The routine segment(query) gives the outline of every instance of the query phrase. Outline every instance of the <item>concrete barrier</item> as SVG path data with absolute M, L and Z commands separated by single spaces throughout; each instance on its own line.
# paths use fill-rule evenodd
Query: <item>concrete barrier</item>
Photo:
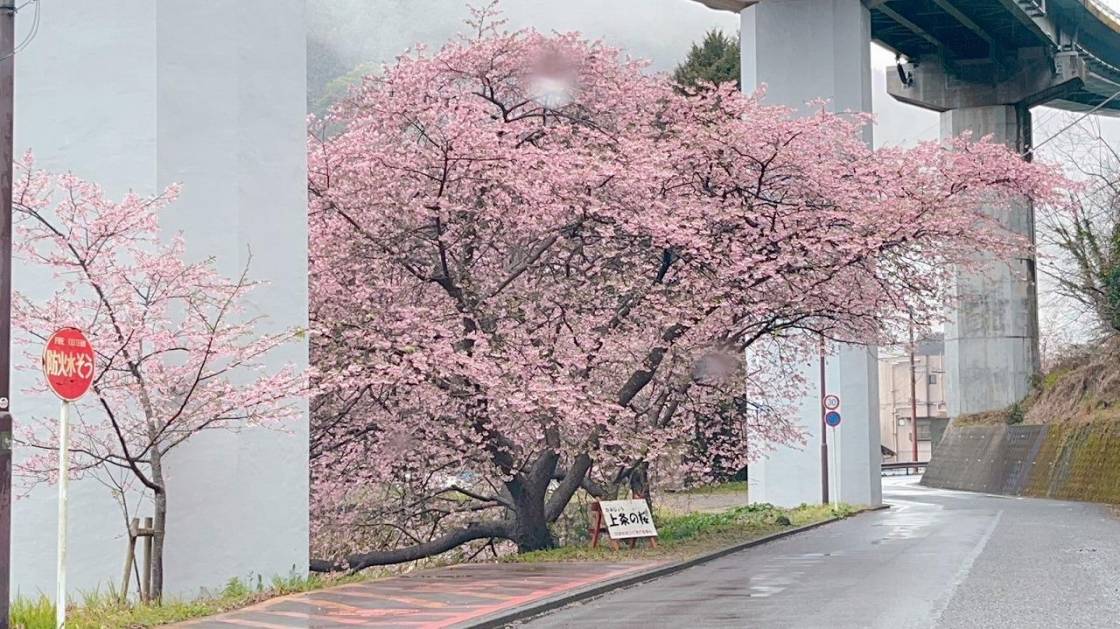
M 1120 503 L 1120 422 L 1101 421 L 1090 423 L 1071 423 L 1040 425 L 1019 425 L 951 426 L 936 449 L 921 483 L 927 486 L 1002 494 L 1114 503 Z

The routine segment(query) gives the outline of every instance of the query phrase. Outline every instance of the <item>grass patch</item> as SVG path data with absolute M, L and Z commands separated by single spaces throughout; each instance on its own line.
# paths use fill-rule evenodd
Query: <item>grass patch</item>
M 1046 391 L 1053 390 L 1056 385 L 1066 376 L 1073 371 L 1072 367 L 1063 365 L 1055 367 L 1043 376 L 1040 383 L 1042 391 Z
M 55 607 L 47 597 L 42 595 L 36 599 L 31 599 L 19 597 L 12 601 L 10 610 L 11 626 L 15 629 L 53 629 L 55 617 Z
M 683 558 L 795 527 L 822 521 L 834 517 L 847 517 L 857 512 L 857 508 L 845 504 L 833 505 L 804 505 L 791 509 L 778 508 L 766 503 L 733 508 L 718 513 L 694 513 L 681 515 L 663 511 L 654 512 L 659 535 L 657 548 L 649 548 L 645 542 L 639 542 L 638 548 L 630 549 L 625 544 L 617 551 L 613 550 L 605 540 L 599 548 L 592 548 L 588 545 L 571 545 L 555 549 L 505 556 L 501 561 L 520 563 L 633 559 Z
M 194 600 L 166 599 L 160 604 L 121 603 L 116 593 L 93 592 L 82 595 L 80 604 L 71 601 L 67 617 L 67 629 L 143 628 L 208 616 L 240 608 L 274 597 L 369 579 L 369 575 L 327 576 L 313 574 L 306 577 L 298 575 L 275 578 L 268 582 L 260 578 L 245 580 L 233 578 L 219 591 L 208 593 Z M 18 598 L 13 602 L 11 610 L 11 626 L 15 629 L 54 629 L 55 607 L 44 595 L 36 599 Z
M 962 426 L 976 426 L 1006 424 L 1008 423 L 1009 413 L 1009 409 L 1000 409 L 998 410 L 981 412 L 959 416 L 952 420 L 955 425 Z

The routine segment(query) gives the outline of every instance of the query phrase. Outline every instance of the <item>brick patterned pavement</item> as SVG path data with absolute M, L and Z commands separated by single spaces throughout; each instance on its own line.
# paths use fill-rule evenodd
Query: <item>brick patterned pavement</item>
M 483 617 L 660 565 L 656 562 L 603 563 L 468 564 L 424 571 L 408 575 L 334 587 L 327 589 L 272 599 L 241 610 L 175 625 L 184 629 L 232 629 L 249 627 L 266 629 L 375 627 L 382 628 L 434 629 L 467 626 Z

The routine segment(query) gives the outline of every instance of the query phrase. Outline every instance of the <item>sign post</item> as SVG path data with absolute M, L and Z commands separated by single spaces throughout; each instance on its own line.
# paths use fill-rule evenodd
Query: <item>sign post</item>
M 842 475 L 841 465 L 842 457 L 840 443 L 836 433 L 837 429 L 843 420 L 840 411 L 840 399 L 838 395 L 828 394 L 823 397 L 823 407 L 828 410 L 824 415 L 824 423 L 832 433 L 833 449 L 832 455 L 833 473 L 832 477 L 836 487 L 836 500 L 839 501 L 842 491 L 841 479 Z
M 43 373 L 49 387 L 61 400 L 59 418 L 58 523 L 56 598 L 56 629 L 63 629 L 65 625 L 66 610 L 67 509 L 69 462 L 69 411 L 70 403 L 82 397 L 92 385 L 94 372 L 94 355 L 92 347 L 82 332 L 76 328 L 69 327 L 56 330 L 47 341 L 42 358 Z
M 58 517 L 56 596 L 56 629 L 64 629 L 66 613 L 66 588 L 67 544 L 67 531 L 68 515 L 67 511 L 68 489 L 69 461 L 68 453 L 69 447 L 69 401 L 63 400 L 60 405 L 59 422 Z

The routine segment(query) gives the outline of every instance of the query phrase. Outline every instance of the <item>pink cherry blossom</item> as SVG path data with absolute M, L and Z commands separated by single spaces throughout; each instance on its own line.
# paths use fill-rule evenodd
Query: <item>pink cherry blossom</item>
M 313 121 L 309 147 L 312 355 L 318 396 L 312 404 L 312 512 L 316 554 L 346 560 L 318 562 L 317 568 L 359 567 L 417 559 L 472 540 L 507 539 L 524 551 L 553 545 L 549 528 L 579 488 L 606 496 L 627 482 L 646 494 L 645 471 L 694 479 L 744 465 L 773 445 L 801 439 L 788 420 L 790 402 L 803 387 L 795 367 L 817 350 L 821 335 L 846 342 L 881 344 L 904 330 L 908 315 L 928 326 L 943 312 L 953 265 L 977 264 L 977 253 L 1010 260 L 1028 247 L 978 208 L 999 212 L 1030 199 L 1051 200 L 1065 183 L 1051 168 L 1026 162 L 986 138 L 871 151 L 860 137 L 867 116 L 819 111 L 803 118 L 726 86 L 689 97 L 616 50 L 576 35 L 478 28 L 475 36 L 450 43 L 437 52 L 409 54 L 365 81 L 323 121 Z
M 55 284 L 52 296 L 42 300 L 16 295 L 12 314 L 26 352 L 15 360 L 17 367 L 37 371 L 43 342 L 57 327 L 72 326 L 82 329 L 95 349 L 95 378 L 91 390 L 72 412 L 71 452 L 74 475 L 92 474 L 119 487 L 118 497 L 136 489 L 151 495 L 156 525 L 152 595 L 158 597 L 162 589 L 162 561 L 168 500 L 164 457 L 203 430 L 232 430 L 255 425 L 280 426 L 298 410 L 289 402 L 305 390 L 305 375 L 292 367 L 269 369 L 265 362 L 270 351 L 293 338 L 295 329 L 265 334 L 260 331 L 260 319 L 246 315 L 246 301 L 255 284 L 246 273 L 231 279 L 218 274 L 213 259 L 188 262 L 181 234 L 167 241 L 160 238 L 160 216 L 173 203 L 178 190 L 172 187 L 155 196 L 129 194 L 119 201 L 107 199 L 99 187 L 68 174 L 52 175 L 35 168 L 30 153 L 16 165 L 15 203 L 16 253 L 25 262 L 50 269 Z M 18 445 L 27 455 L 19 458 L 16 473 L 31 483 L 56 480 L 58 436 L 55 417 L 22 417 Z M 49 395 L 43 386 L 30 393 Z

